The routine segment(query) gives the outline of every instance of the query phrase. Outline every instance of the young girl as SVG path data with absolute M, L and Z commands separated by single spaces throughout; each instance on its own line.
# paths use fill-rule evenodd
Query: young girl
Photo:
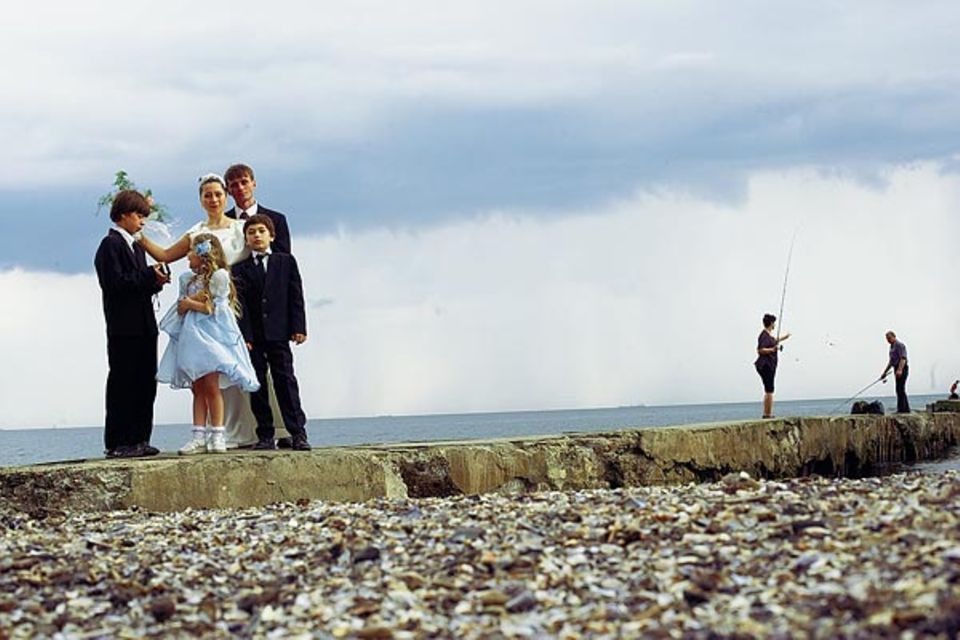
M 184 455 L 208 452 L 226 452 L 223 399 L 219 389 L 237 385 L 244 391 L 255 391 L 260 387 L 245 344 L 237 323 L 238 303 L 223 249 L 217 237 L 209 233 L 201 233 L 193 238 L 187 258 L 192 271 L 180 275 L 180 299 L 166 314 L 158 326 L 171 336 L 158 368 L 157 379 L 176 388 L 191 388 L 193 392 L 193 431 L 191 440 L 178 451 Z

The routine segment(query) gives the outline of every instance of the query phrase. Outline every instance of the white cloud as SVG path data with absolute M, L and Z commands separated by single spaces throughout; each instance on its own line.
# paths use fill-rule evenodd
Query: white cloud
M 294 239 L 310 302 L 310 340 L 294 351 L 306 407 L 310 417 L 522 409 L 749 400 L 759 397 L 759 381 L 750 363 L 763 312 L 777 313 L 788 246 L 798 228 L 786 300 L 784 330 L 792 332 L 777 382 L 779 399 L 850 395 L 877 377 L 886 361 L 885 329 L 893 328 L 907 344 L 913 364 L 909 389 L 914 393 L 942 391 L 960 372 L 960 316 L 952 279 L 960 200 L 960 179 L 926 164 L 890 169 L 882 186 L 868 186 L 846 176 L 812 169 L 754 175 L 743 205 L 723 207 L 678 194 L 640 195 L 592 212 L 567 212 L 550 220 L 507 211 L 420 232 L 380 231 Z M 0 295 L 14 311 L 0 319 L 2 427 L 100 424 L 106 349 L 95 276 L 68 276 L 14 270 L 0 273 Z M 189 416 L 189 392 L 162 389 L 156 406 L 158 422 L 186 422 Z
M 303 167 L 309 160 L 299 148 L 312 141 L 364 140 L 405 110 L 449 107 L 500 108 L 592 105 L 597 110 L 632 114 L 631 124 L 657 132 L 680 116 L 681 130 L 691 131 L 734 106 L 739 117 L 755 113 L 751 105 L 871 89 L 896 96 L 933 88 L 946 94 L 933 122 L 949 122 L 955 106 L 958 11 L 954 3 L 875 3 L 869 7 L 820 2 L 773 7 L 763 3 L 676 2 L 671 4 L 536 2 L 517 3 L 381 2 L 275 2 L 255 7 L 215 0 L 202 6 L 180 1 L 146 3 L 133 10 L 129 3 L 103 0 L 81 5 L 64 1 L 10 7 L 0 28 L 0 57 L 13 62 L 0 69 L 6 99 L 0 107 L 0 131 L 7 152 L 0 164 L 0 186 L 18 188 L 99 180 L 121 166 L 171 179 L 182 166 L 222 166 L 224 157 L 257 148 L 264 158 Z

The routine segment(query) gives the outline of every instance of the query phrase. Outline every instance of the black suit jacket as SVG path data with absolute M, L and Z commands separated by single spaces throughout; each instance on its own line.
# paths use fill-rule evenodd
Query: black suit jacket
M 291 248 L 290 234 L 285 215 L 279 212 L 267 208 L 257 202 L 257 212 L 268 216 L 273 222 L 275 229 L 274 239 L 271 245 L 272 251 L 276 251 L 288 254 L 292 253 Z M 225 216 L 236 219 L 237 215 L 236 206 L 225 212 Z
M 132 251 L 119 231 L 111 229 L 99 245 L 94 262 L 100 286 L 108 336 L 156 336 L 158 331 L 151 297 L 163 287 L 157 283 L 154 269 L 147 266 L 144 249 L 136 242 Z
M 232 271 L 242 309 L 239 325 L 246 341 L 253 343 L 262 329 L 263 340 L 272 341 L 288 341 L 294 333 L 306 334 L 305 305 L 301 278 L 296 259 L 292 255 L 273 251 L 267 262 L 267 270 L 265 275 L 252 256 L 234 265 Z

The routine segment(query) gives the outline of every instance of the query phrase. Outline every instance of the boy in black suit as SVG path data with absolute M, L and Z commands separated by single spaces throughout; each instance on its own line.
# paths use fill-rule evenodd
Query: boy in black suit
M 273 238 L 270 245 L 272 250 L 287 254 L 292 254 L 288 225 L 284 214 L 261 205 L 255 199 L 256 182 L 253 169 L 245 164 L 234 164 L 227 169 L 224 175 L 228 192 L 235 202 L 235 206 L 226 212 L 225 216 L 243 221 L 256 214 L 263 214 L 270 218 L 273 224 Z
M 296 260 L 291 254 L 270 250 L 275 232 L 272 219 L 264 214 L 256 214 L 245 220 L 244 231 L 247 245 L 251 251 L 251 257 L 234 265 L 232 269 L 242 309 L 239 325 L 250 350 L 251 359 L 261 386 L 259 390 L 251 394 L 251 408 L 256 418 L 258 443 L 253 446 L 259 450 L 276 449 L 275 432 L 267 387 L 267 371 L 269 367 L 278 404 L 294 450 L 310 450 L 305 429 L 306 418 L 301 406 L 298 383 L 294 373 L 292 353 L 288 341 L 300 344 L 306 341 L 305 307 L 301 279 Z
M 269 209 L 258 202 L 255 196 L 257 185 L 253 169 L 249 165 L 241 163 L 230 165 L 224 174 L 227 190 L 236 205 L 225 213 L 227 217 L 238 219 L 244 222 L 251 216 L 260 213 L 270 218 L 273 224 L 273 239 L 270 246 L 271 250 L 292 255 L 290 235 L 285 215 L 277 211 Z M 291 448 L 292 441 L 290 437 L 282 437 L 276 442 L 280 448 Z M 228 413 L 227 418 L 228 423 L 235 419 L 245 421 L 241 416 L 229 416 L 233 410 L 229 404 L 227 408 Z M 275 403 L 272 407 L 279 410 L 279 404 Z
M 110 216 L 115 226 L 100 243 L 94 261 L 100 287 L 107 331 L 108 374 L 106 388 L 106 409 L 104 438 L 107 457 L 123 458 L 156 455 L 159 451 L 149 444 L 153 423 L 153 406 L 156 394 L 157 346 L 158 331 L 151 297 L 170 279 L 161 265 L 147 266 L 144 249 L 132 237 L 141 230 L 151 209 L 145 197 L 132 189 L 117 193 L 111 207 Z

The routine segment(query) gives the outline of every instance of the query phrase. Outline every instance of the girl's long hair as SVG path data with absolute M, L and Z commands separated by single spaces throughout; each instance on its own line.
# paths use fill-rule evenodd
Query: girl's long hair
M 208 241 L 211 249 L 204 255 L 197 254 L 202 263 L 200 270 L 192 277 L 191 282 L 200 282 L 204 293 L 208 301 L 212 301 L 209 286 L 211 276 L 217 269 L 224 269 L 228 275 L 229 291 L 229 305 L 235 315 L 239 316 L 241 312 L 234 283 L 221 243 L 215 235 L 208 233 L 197 234 L 192 240 L 191 247 L 194 251 L 197 244 Z

